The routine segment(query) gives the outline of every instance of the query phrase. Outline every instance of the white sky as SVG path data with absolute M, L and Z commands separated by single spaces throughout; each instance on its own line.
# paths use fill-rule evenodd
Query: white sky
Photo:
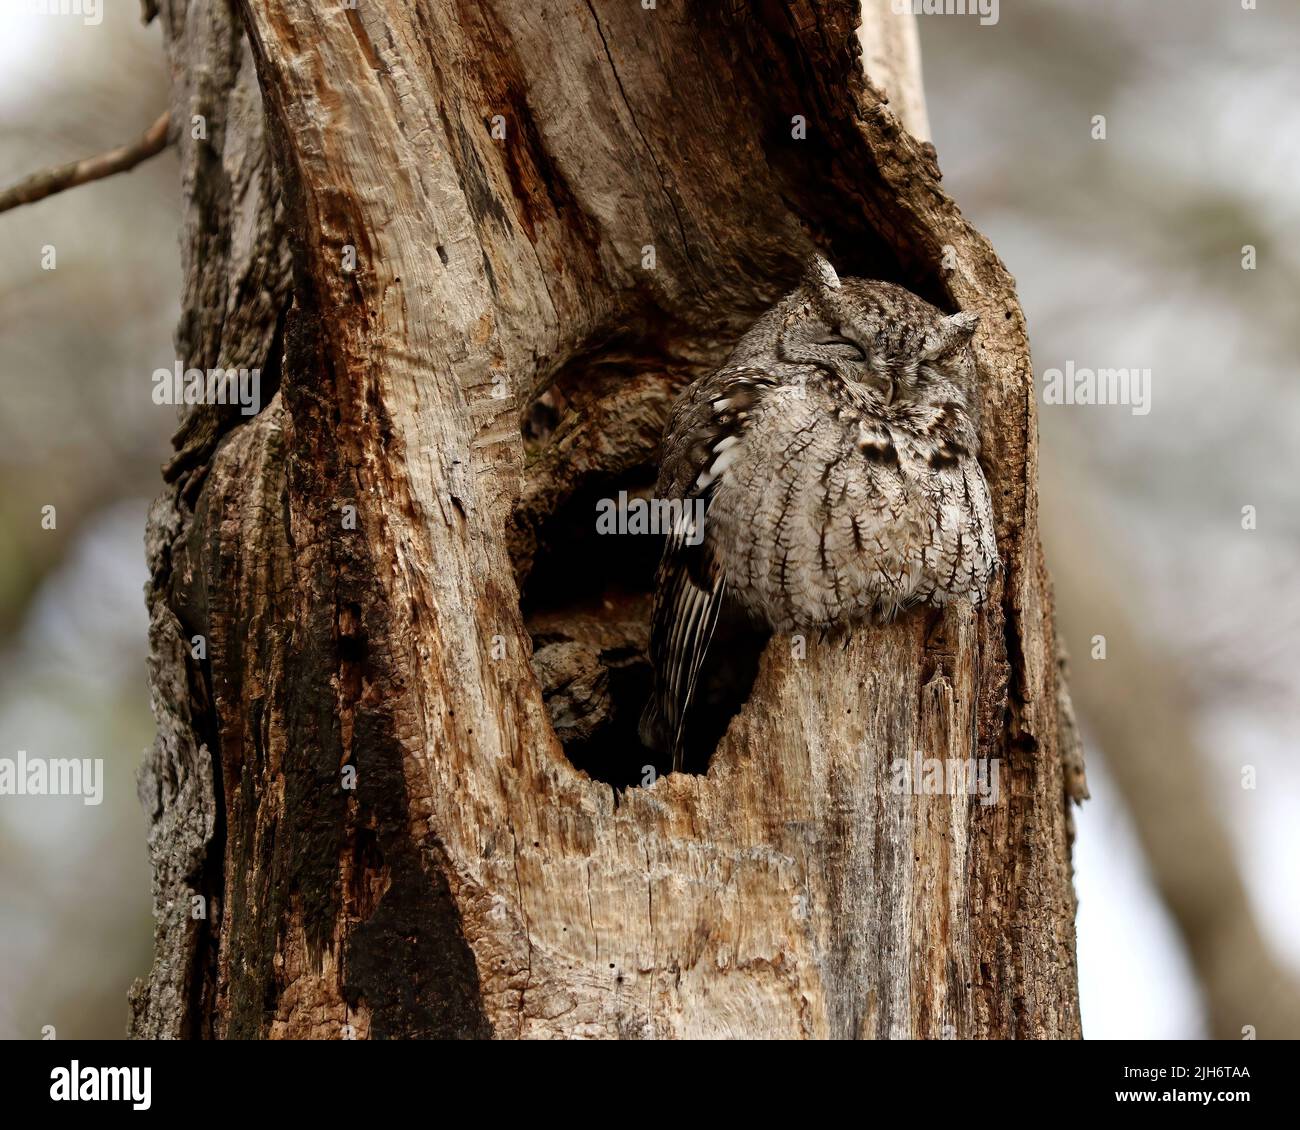
M 42 41 L 53 32 L 52 24 L 57 20 L 78 20 L 73 16 L 42 15 L 30 9 L 27 0 L 3 0 L 0 10 L 0 92 L 7 97 L 23 88 L 32 68 L 43 68 L 45 52 L 41 50 Z

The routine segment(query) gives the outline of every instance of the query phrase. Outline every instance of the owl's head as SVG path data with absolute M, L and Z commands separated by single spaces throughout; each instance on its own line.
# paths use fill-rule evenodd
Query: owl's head
M 948 316 L 908 290 L 886 282 L 839 277 L 826 258 L 816 254 L 807 265 L 799 294 L 804 299 L 791 305 L 777 338 L 777 356 L 790 363 L 813 365 L 842 379 L 873 390 L 888 404 L 896 400 L 930 399 L 934 395 L 947 397 L 971 387 L 975 359 L 969 345 L 980 316 L 964 312 Z

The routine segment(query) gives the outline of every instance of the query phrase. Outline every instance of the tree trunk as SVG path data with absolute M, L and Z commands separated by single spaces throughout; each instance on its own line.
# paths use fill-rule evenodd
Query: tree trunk
M 161 0 L 183 170 L 185 296 L 177 353 L 187 367 L 261 368 L 262 411 L 195 405 L 184 420 L 149 527 L 152 691 L 160 735 L 141 776 L 156 878 L 157 960 L 133 994 L 132 1034 L 144 1037 L 1057 1037 L 1078 1035 L 1068 797 L 1079 787 L 1036 522 L 1036 416 L 1025 326 L 1009 274 L 940 188 L 934 149 L 905 130 L 880 90 L 888 86 L 922 133 L 914 28 L 871 0 L 863 33 L 875 73 L 865 76 L 854 2 L 810 0 L 790 6 L 428 0 Z M 683 384 L 718 363 L 747 324 L 791 285 L 814 242 L 843 273 L 897 280 L 946 310 L 979 310 L 985 456 L 1006 578 L 989 607 L 910 612 L 894 624 L 821 640 L 772 639 L 704 775 L 654 775 L 632 735 L 643 695 L 654 538 L 596 536 L 594 500 L 652 483 L 666 410 Z M 997 758 L 999 801 L 898 789 L 895 761 Z

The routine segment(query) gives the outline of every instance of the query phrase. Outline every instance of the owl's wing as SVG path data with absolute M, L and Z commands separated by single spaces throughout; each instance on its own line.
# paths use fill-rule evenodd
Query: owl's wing
M 650 645 L 656 684 L 655 703 L 661 728 L 657 739 L 672 750 L 674 771 L 683 768 L 686 713 L 694 696 L 698 676 L 714 631 L 725 590 L 725 576 L 706 538 L 697 545 L 689 544 L 697 536 L 696 519 L 688 506 L 670 533 L 658 573 Z
M 665 447 L 657 494 L 664 499 L 682 499 L 681 512 L 669 534 L 657 576 L 650 644 L 655 689 L 642 722 L 642 740 L 651 747 L 672 749 L 674 771 L 682 770 L 686 717 L 726 590 L 725 566 L 709 526 L 708 509 L 727 469 L 740 454 L 740 441 L 760 397 L 776 383 L 772 377 L 756 369 L 738 368 L 720 372 L 690 387 L 675 407 L 665 435 Z

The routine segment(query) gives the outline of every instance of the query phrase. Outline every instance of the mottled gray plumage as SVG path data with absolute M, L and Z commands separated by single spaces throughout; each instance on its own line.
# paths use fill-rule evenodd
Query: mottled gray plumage
M 641 731 L 648 745 L 672 748 L 675 769 L 681 769 L 686 714 L 722 602 L 728 599 L 776 632 L 789 632 L 888 619 L 910 604 L 985 599 L 999 565 L 988 490 L 978 459 L 974 357 L 969 342 L 979 318 L 962 313 L 949 317 L 899 285 L 838 276 L 820 255 L 811 262 L 801 287 L 781 300 L 745 334 L 721 369 L 691 384 L 675 405 L 666 428 L 657 494 L 662 498 L 704 500 L 704 538 L 694 546 L 689 515 L 669 534 L 658 576 L 651 641 L 655 688 Z

